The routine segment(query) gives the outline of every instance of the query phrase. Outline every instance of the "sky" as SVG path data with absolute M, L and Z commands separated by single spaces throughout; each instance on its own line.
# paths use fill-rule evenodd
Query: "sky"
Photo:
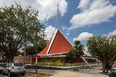
M 96 35 L 106 35 L 108 36 L 116 34 L 116 0 L 0 0 L 0 7 L 9 6 L 12 4 L 14 4 L 16 2 L 21 4 L 23 8 L 27 6 L 31 6 L 34 9 L 39 11 L 39 15 L 38 20 L 39 18 L 40 22 L 46 26 L 45 31 L 46 36 L 45 39 L 48 40 L 50 39 L 55 30 L 56 17 L 57 13 L 57 4 L 59 4 L 60 23 L 60 27 L 61 31 L 64 35 L 70 42 L 72 45 L 74 41 L 77 40 L 82 41 L 80 42 L 84 45 L 85 51 L 83 52 L 87 53 L 87 49 L 86 42 L 87 41 L 89 37 L 93 36 L 93 34 Z

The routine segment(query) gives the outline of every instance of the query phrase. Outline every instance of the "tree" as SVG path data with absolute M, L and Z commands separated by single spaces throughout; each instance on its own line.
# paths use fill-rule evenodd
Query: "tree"
M 17 51 L 15 55 L 16 56 L 22 55 L 22 52 L 18 51 Z
M 79 55 L 79 57 L 83 55 L 84 46 L 82 45 L 80 41 L 76 41 L 75 40 L 73 49 L 76 53 L 78 57 Z
M 36 49 L 36 45 L 34 43 L 33 47 L 32 45 L 28 45 L 26 51 L 26 55 L 29 55 L 36 54 L 36 50 L 34 49 Z M 38 49 L 37 53 L 41 52 L 46 46 L 46 44 L 43 40 L 42 42 L 37 44 L 37 51 Z M 24 50 L 24 49 L 25 48 L 21 49 Z
M 108 63 L 110 62 L 111 64 L 110 63 L 111 68 L 114 60 L 115 60 L 116 56 L 116 35 L 114 36 L 109 37 L 105 36 L 97 36 L 93 35 L 93 37 L 90 37 L 88 41 L 87 39 L 87 43 L 88 51 L 92 56 L 97 57 L 98 57 L 98 59 L 102 62 L 103 72 L 105 72 L 106 68 L 105 68 Z
M 40 24 L 40 22 L 37 17 L 38 17 L 38 11 L 35 10 L 30 7 L 28 7 L 22 8 L 21 5 L 16 3 L 14 7 L 14 5 L 12 5 L 9 7 L 4 7 L 0 8 L 0 32 L 1 36 L 0 39 L 1 39 L 0 43 L 2 50 L 3 51 L 7 54 L 6 55 L 10 62 L 13 62 L 13 59 L 15 55 L 19 48 L 20 49 L 23 45 L 24 47 L 24 43 L 26 47 L 27 42 L 30 43 L 28 42 L 33 42 L 33 41 L 35 38 L 36 29 L 39 33 L 38 34 L 38 40 L 39 40 L 43 39 L 42 34 L 43 36 L 43 32 L 42 32 L 45 27 L 44 25 Z
M 84 47 L 80 42 L 81 41 L 76 41 L 75 40 L 74 45 L 70 51 L 70 52 L 67 53 L 66 56 L 69 57 L 69 61 L 72 62 L 74 58 L 78 57 L 79 59 L 81 55 L 82 57 L 83 53 Z

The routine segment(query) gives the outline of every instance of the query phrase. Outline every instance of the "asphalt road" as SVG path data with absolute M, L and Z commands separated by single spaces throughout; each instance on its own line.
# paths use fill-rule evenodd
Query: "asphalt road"
M 33 77 L 31 76 L 26 76 L 15 75 L 13 76 L 11 77 Z M 7 77 L 9 76 L 5 75 L 0 74 L 0 77 Z

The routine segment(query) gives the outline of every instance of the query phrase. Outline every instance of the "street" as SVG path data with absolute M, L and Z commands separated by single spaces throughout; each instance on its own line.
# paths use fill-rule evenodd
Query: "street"
M 31 76 L 26 76 L 15 75 L 13 76 L 11 77 L 33 77 Z M 0 77 L 7 77 L 9 76 L 5 75 L 0 74 Z

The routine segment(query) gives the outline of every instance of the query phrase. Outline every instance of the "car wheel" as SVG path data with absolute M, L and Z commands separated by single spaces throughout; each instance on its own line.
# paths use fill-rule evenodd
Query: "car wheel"
M 2 70 L 2 75 L 6 75 L 5 74 Z
M 8 73 L 8 77 L 12 77 L 12 73 L 11 75 L 10 70 Z
M 23 76 L 26 74 L 24 73 L 20 74 Z

